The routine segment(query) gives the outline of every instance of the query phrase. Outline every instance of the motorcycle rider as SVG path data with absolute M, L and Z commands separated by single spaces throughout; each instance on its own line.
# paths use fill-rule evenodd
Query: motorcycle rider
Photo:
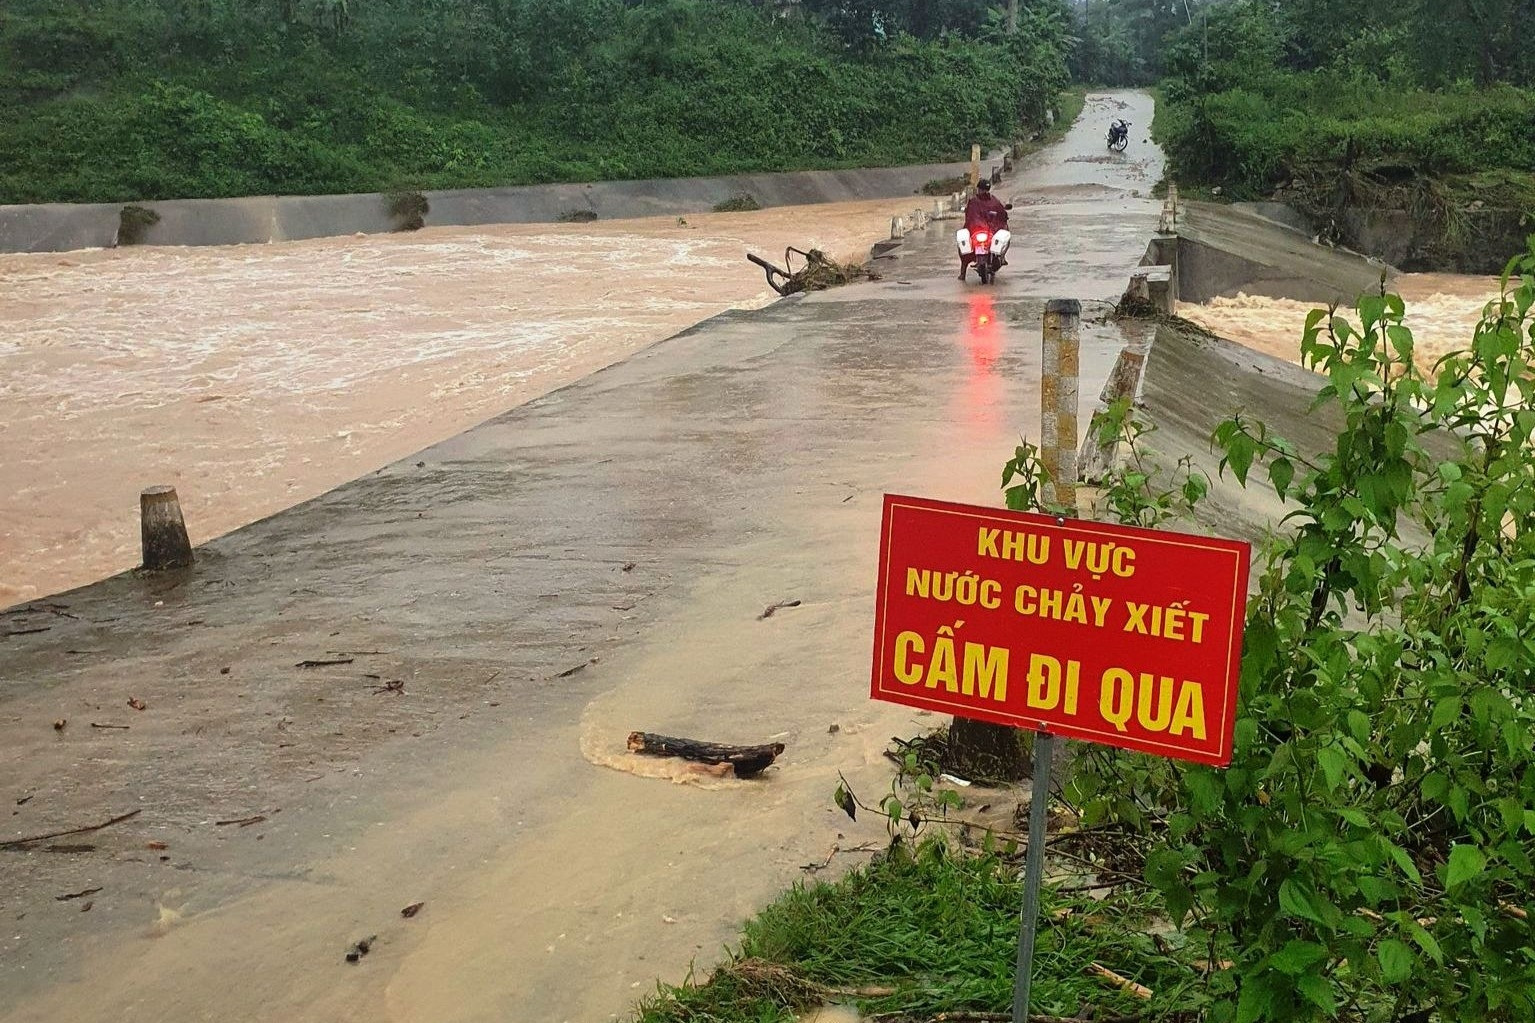
M 1005 253 L 1009 243 L 1008 216 L 1006 205 L 991 193 L 991 183 L 983 178 L 976 186 L 976 191 L 965 207 L 965 227 L 957 232 L 956 239 L 961 262 L 958 280 L 965 281 L 969 266 L 975 259 L 971 242 L 972 232 L 983 229 L 992 232 L 992 251 L 1001 257 L 1001 265 L 1006 265 Z

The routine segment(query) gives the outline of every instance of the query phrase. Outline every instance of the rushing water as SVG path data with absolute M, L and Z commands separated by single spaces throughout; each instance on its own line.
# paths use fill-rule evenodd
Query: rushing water
M 1397 279 L 1391 289 L 1402 296 L 1406 307 L 1405 323 L 1414 332 L 1416 360 L 1426 368 L 1445 353 L 1468 346 L 1486 303 L 1498 296 L 1498 278 L 1444 274 L 1408 274 Z M 1179 314 L 1218 335 L 1286 360 L 1299 361 L 1299 348 L 1306 315 L 1316 306 L 1312 304 L 1243 294 L 1233 298 L 1218 298 L 1205 305 L 1180 304 Z
M 86 583 L 137 564 L 137 493 L 150 484 L 177 485 L 194 542 L 201 542 L 298 503 L 580 377 L 720 311 L 763 304 L 772 297 L 759 270 L 743 259 L 748 247 L 778 260 L 788 244 L 861 260 L 871 242 L 886 235 L 891 213 L 911 211 L 916 198 L 579 225 L 430 229 L 411 235 L 365 236 L 255 246 L 132 249 L 0 257 L 0 607 Z

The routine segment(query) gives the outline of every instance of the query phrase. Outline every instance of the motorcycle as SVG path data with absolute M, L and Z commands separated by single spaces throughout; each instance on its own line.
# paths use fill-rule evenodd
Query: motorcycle
M 997 272 L 1003 266 L 1005 250 L 997 247 L 996 236 L 999 230 L 1006 230 L 996 226 L 997 216 L 994 212 L 988 215 L 988 225 L 971 233 L 971 243 L 975 267 L 983 285 L 993 283 Z M 1013 204 L 1007 203 L 1004 208 L 1011 210 Z
M 1108 136 L 1108 146 L 1110 150 L 1117 152 L 1123 152 L 1128 144 L 1128 131 L 1130 123 L 1116 118 L 1112 123 Z

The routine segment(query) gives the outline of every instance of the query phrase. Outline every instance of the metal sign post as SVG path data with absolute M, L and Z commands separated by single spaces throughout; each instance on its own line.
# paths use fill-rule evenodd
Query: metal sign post
M 1043 319 L 1041 395 L 1043 460 L 1051 476 L 1054 502 L 1060 507 L 1076 510 L 1077 467 L 1076 463 L 1080 312 L 1079 301 L 1058 299 L 1047 302 Z M 1050 733 L 1036 732 L 1033 761 L 1033 777 L 1024 878 L 1024 899 L 1021 915 L 1012 1012 L 1013 1023 L 1028 1023 L 1033 957 L 1038 920 L 1038 900 L 1044 866 L 1044 852 L 1049 813 L 1048 797 L 1055 739 Z
M 1033 957 L 1038 918 L 1038 900 L 1044 865 L 1044 852 L 1048 819 L 1048 796 L 1055 738 L 1047 732 L 1036 733 L 1033 761 L 1033 777 L 1024 878 L 1024 900 L 1021 915 L 1012 1012 L 1013 1023 L 1028 1023 Z

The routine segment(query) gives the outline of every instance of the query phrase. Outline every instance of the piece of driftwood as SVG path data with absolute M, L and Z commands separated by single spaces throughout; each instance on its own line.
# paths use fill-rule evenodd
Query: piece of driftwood
M 660 757 L 675 757 L 708 764 L 730 764 L 738 778 L 751 778 L 769 767 L 786 747 L 781 743 L 746 746 L 721 744 L 635 731 L 628 736 L 627 747 L 631 752 Z
M 103 823 L 11 840 L 0 841 L 0 848 L 15 848 L 50 839 L 97 831 L 135 817 L 142 813 L 142 808 L 111 818 Z

